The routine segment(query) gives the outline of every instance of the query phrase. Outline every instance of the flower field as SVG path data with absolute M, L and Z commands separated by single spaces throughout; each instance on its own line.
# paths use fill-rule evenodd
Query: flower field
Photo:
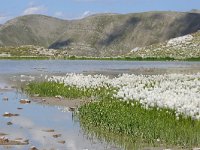
M 102 75 L 98 75 L 92 76 L 91 75 L 85 76 L 81 74 L 68 74 L 64 77 L 58 76 L 54 76 L 48 79 L 48 81 L 53 81 L 59 83 L 64 83 L 65 86 L 75 87 L 82 91 L 88 91 L 89 88 L 95 91 L 103 88 L 108 89 L 117 89 L 113 95 L 113 97 L 118 98 L 124 101 L 129 101 L 131 102 L 136 100 L 140 102 L 144 108 L 148 109 L 149 107 L 168 108 L 174 110 L 176 110 L 177 114 L 177 120 L 179 114 L 183 114 L 187 116 L 191 116 L 194 119 L 200 119 L 200 74 L 190 75 L 179 74 L 159 75 L 151 75 L 147 76 L 143 75 L 131 75 L 125 74 L 121 76 L 111 79 L 108 77 Z
M 67 74 L 64 76 L 58 76 L 46 77 L 47 82 L 41 83 L 30 83 L 28 86 L 29 93 L 34 94 L 39 94 L 40 96 L 54 96 L 59 95 L 70 98 L 85 97 L 93 97 L 95 102 L 87 104 L 79 108 L 79 115 L 82 124 L 88 126 L 90 125 L 100 127 L 107 130 L 119 133 L 123 133 L 139 138 L 145 139 L 149 143 L 155 143 L 159 141 L 164 143 L 182 146 L 199 146 L 200 140 L 200 73 L 196 74 L 176 74 L 154 75 L 134 75 L 124 74 L 114 78 L 110 78 L 106 76 L 100 75 Z

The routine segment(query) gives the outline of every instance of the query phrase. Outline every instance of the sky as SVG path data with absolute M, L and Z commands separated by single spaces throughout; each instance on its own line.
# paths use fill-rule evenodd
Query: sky
M 70 20 L 83 18 L 90 15 L 98 13 L 118 13 L 122 14 L 131 13 L 151 11 L 189 11 L 193 9 L 200 9 L 200 0 L 0 0 L 0 24 L 2 24 L 9 20 L 18 16 L 26 15 L 31 14 L 42 14 L 46 15 Z

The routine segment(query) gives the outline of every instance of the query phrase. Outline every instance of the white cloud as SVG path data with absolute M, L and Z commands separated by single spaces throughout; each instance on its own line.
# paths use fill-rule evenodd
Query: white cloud
M 92 11 L 85 11 L 81 16 L 80 18 L 84 18 L 89 16 L 95 13 L 91 12 Z
M 2 21 L 6 20 L 7 17 L 5 16 L 0 16 L 0 22 L 4 22 Z
M 47 8 L 43 6 L 31 6 L 29 7 L 23 11 L 23 15 L 36 14 L 42 14 L 46 12 L 47 10 Z
M 2 24 L 6 22 L 8 20 L 12 18 L 10 16 L 2 15 L 0 13 L 0 24 Z

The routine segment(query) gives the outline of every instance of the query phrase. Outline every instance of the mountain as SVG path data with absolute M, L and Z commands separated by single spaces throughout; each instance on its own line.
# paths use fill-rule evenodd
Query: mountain
M 164 58 L 168 57 L 178 59 L 196 58 L 200 58 L 200 31 L 195 32 L 197 33 L 190 34 L 175 38 L 169 40 L 161 43 L 155 44 L 149 46 L 143 47 L 139 47 L 132 49 L 128 56 L 135 57 L 143 57 L 141 58 L 150 57 Z
M 0 46 L 10 46 L 33 45 L 42 46 L 46 48 L 61 49 L 66 49 L 69 55 L 94 56 L 114 56 L 127 54 L 132 49 L 139 47 L 144 47 L 171 39 L 177 37 L 196 32 L 200 29 L 200 14 L 191 12 L 147 12 L 143 13 L 123 14 L 102 14 L 94 15 L 78 20 L 63 20 L 51 17 L 40 15 L 30 15 L 18 17 L 9 21 L 0 27 Z

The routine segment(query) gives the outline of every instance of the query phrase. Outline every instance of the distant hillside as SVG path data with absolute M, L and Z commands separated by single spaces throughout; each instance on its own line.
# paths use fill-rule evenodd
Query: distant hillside
M 132 49 L 130 53 L 129 52 L 129 56 L 134 57 L 144 57 L 142 58 L 149 57 L 164 57 L 162 58 L 168 57 L 178 59 L 195 58 L 200 58 L 200 31 L 198 31 L 198 32 L 175 38 L 169 40 L 158 44 L 154 44 L 146 47 L 139 48 L 139 47 Z
M 118 14 L 101 14 L 95 15 L 79 20 L 68 21 L 41 15 L 31 15 L 19 17 L 9 21 L 0 27 L 0 46 L 9 46 L 32 45 L 36 45 L 46 47 L 46 48 L 63 49 L 67 50 L 67 53 L 71 55 L 92 56 L 114 56 L 126 54 L 136 47 L 142 47 L 165 41 L 177 37 L 192 33 L 198 31 L 200 28 L 200 14 L 198 13 L 163 12 L 148 12 L 144 13 L 139 13 L 122 15 Z

